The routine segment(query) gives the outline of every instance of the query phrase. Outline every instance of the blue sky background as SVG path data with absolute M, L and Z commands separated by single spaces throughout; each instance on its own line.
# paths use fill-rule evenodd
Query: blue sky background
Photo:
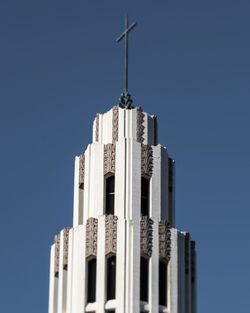
M 0 271 L 0 311 L 6 313 L 22 312 L 31 313 L 47 313 L 49 274 L 49 253 L 53 238 L 63 227 L 72 225 L 73 184 L 74 156 L 82 153 L 91 139 L 92 122 L 97 112 L 104 112 L 116 104 L 123 87 L 123 44 L 116 44 L 115 39 L 123 31 L 124 15 L 128 11 L 131 22 L 136 20 L 138 25 L 130 38 L 130 64 L 129 89 L 136 105 L 141 105 L 145 111 L 158 116 L 160 143 L 165 146 L 176 161 L 176 201 L 177 227 L 181 230 L 191 232 L 192 238 L 197 241 L 198 259 L 198 313 L 224 312 L 231 313 L 249 313 L 250 300 L 249 293 L 250 269 L 249 221 L 250 217 L 249 195 L 250 159 L 249 135 L 250 131 L 250 0 L 190 0 L 118 1 L 12 0 L 0 0 L 0 145 L 1 149 L 0 160 L 1 171 L 0 180 L 0 244 L 1 248 Z

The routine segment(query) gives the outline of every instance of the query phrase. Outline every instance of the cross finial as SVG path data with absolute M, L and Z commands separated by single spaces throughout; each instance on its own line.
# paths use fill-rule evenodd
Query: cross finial
M 121 96 L 119 105 L 123 108 L 127 108 L 127 109 L 131 108 L 132 100 L 130 97 L 130 95 L 128 92 L 128 33 L 136 26 L 136 22 L 133 22 L 129 27 L 128 24 L 128 17 L 126 14 L 125 19 L 125 29 L 123 33 L 116 39 L 116 42 L 118 42 L 125 37 L 125 87 L 124 91 Z

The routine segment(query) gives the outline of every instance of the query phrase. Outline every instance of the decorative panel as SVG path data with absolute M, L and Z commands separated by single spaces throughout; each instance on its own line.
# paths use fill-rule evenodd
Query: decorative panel
M 105 217 L 105 253 L 106 255 L 111 253 L 115 254 L 116 253 L 117 243 L 117 219 L 119 219 L 115 216 L 110 214 Z
M 112 125 L 113 123 L 112 128 L 112 140 L 114 144 L 117 140 L 118 142 L 118 131 L 119 115 L 119 108 L 120 107 L 116 106 L 114 107 L 113 108 L 113 116 Z
M 141 150 L 141 175 L 144 176 L 146 176 L 145 175 L 150 177 L 152 176 L 153 166 L 153 151 L 151 147 L 147 145 L 143 145 L 142 143 Z
M 115 173 L 115 144 L 106 144 L 108 145 L 104 145 L 104 175 L 105 175 L 110 172 L 111 173 Z
M 195 245 L 195 241 L 191 241 L 191 282 L 194 283 L 195 283 L 196 277 L 195 278 L 196 274 L 196 258 Z
M 92 217 L 88 219 L 86 225 L 86 257 L 92 256 L 96 256 L 97 254 L 97 242 L 98 224 L 98 219 Z
M 95 132 L 95 139 L 97 143 L 99 140 L 99 113 L 97 113 L 96 116 Z
M 159 258 L 165 260 L 165 261 L 169 261 L 170 260 L 171 248 L 171 239 L 170 224 L 166 221 L 164 220 L 159 222 Z
M 68 249 L 69 237 L 69 233 L 70 229 L 71 228 L 67 227 L 65 229 L 64 227 L 63 234 L 63 269 L 67 270 L 68 266 Z
M 54 239 L 55 247 L 55 254 L 54 258 L 55 256 L 54 265 L 54 273 L 55 277 L 58 277 L 59 273 L 59 268 L 60 252 L 60 234 L 56 235 L 55 235 Z
M 142 143 L 143 141 L 143 111 L 141 107 L 136 107 L 137 112 L 136 123 L 137 121 L 136 129 L 136 133 L 137 141 Z
M 153 240 L 152 242 L 153 236 L 153 229 L 152 224 L 153 226 L 153 220 L 152 220 L 146 216 L 143 216 L 141 219 L 140 225 L 141 229 L 140 228 L 141 235 L 140 244 L 141 250 L 141 254 L 142 256 L 151 257 L 152 253 L 153 245 Z
M 79 158 L 79 188 L 84 189 L 84 181 L 85 165 L 85 155 L 83 154 L 81 154 Z

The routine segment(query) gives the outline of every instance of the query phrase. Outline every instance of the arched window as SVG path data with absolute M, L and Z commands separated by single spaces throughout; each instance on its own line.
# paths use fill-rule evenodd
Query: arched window
M 168 264 L 165 262 L 160 260 L 159 263 L 159 304 L 165 306 L 167 306 L 167 286 L 168 282 L 167 275 Z
M 88 303 L 92 303 L 96 301 L 96 258 L 89 260 L 87 264 L 88 264 L 87 268 L 88 272 L 88 279 L 87 296 L 87 301 Z
M 105 213 L 106 215 L 110 214 L 114 214 L 114 205 L 115 187 L 115 176 L 113 175 L 106 178 L 106 182 L 105 205 Z
M 107 284 L 106 288 L 107 292 L 107 300 L 115 299 L 116 289 L 116 256 L 112 256 L 107 259 L 107 281 L 106 279 Z
M 140 300 L 148 302 L 148 291 L 149 273 L 149 262 L 147 258 L 141 257 L 140 270 Z
M 142 177 L 141 180 L 141 216 L 149 216 L 149 179 Z

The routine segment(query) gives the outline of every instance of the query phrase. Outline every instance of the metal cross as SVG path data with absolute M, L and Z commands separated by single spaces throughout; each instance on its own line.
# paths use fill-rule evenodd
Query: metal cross
M 120 42 L 125 36 L 125 89 L 120 100 L 122 106 L 128 108 L 130 108 L 132 101 L 130 98 L 130 96 L 128 93 L 128 33 L 136 26 L 136 22 L 133 22 L 128 28 L 128 17 L 126 14 L 125 19 L 125 30 L 116 40 L 116 42 Z

